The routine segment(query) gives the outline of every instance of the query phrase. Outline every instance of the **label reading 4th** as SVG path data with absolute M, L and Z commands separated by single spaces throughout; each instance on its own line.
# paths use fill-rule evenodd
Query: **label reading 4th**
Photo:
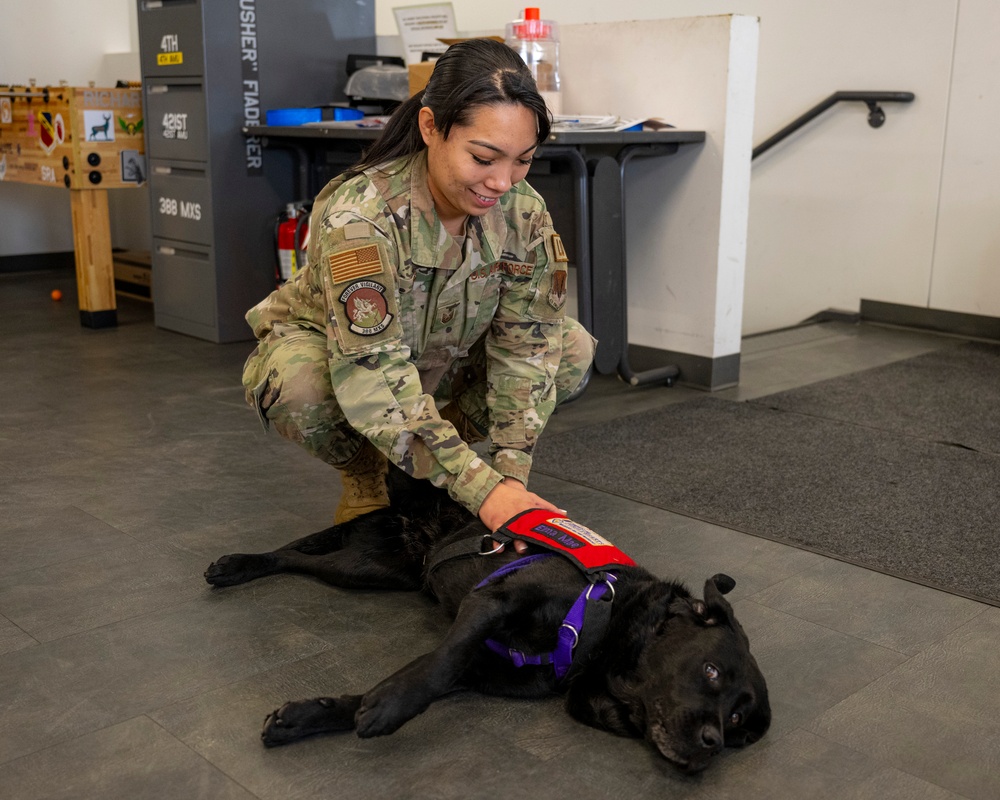
M 179 48 L 179 38 L 177 34 L 166 34 L 161 38 L 160 49 L 161 53 L 157 54 L 157 65 L 161 66 L 172 65 L 178 65 L 183 63 L 183 54 Z
M 201 217 L 201 208 L 200 203 L 188 201 L 179 201 L 175 198 L 161 197 L 158 200 L 160 214 L 170 216 L 179 216 L 183 219 L 187 219 L 195 221 L 200 221 Z

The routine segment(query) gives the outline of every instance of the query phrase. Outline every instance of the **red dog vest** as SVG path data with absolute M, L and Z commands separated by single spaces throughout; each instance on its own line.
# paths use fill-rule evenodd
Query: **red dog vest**
M 589 575 L 619 566 L 635 566 L 635 562 L 625 553 L 588 528 L 571 520 L 563 514 L 541 509 L 532 509 L 516 516 L 503 525 L 492 537 L 498 541 L 508 543 L 515 539 L 520 539 L 558 553 L 574 562 L 581 570 Z

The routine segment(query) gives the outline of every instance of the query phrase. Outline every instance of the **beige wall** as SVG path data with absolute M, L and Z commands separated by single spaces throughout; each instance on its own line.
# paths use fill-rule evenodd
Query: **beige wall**
M 995 220 L 1000 218 L 1000 151 L 992 142 L 1000 113 L 1000 72 L 996 42 L 1000 10 L 995 0 L 853 0 L 825 4 L 775 0 L 549 0 L 541 4 L 542 14 L 566 24 L 734 13 L 761 17 L 754 139 L 757 143 L 837 88 L 914 90 L 919 99 L 910 107 L 889 107 L 887 124 L 877 131 L 867 127 L 863 106 L 836 108 L 756 163 L 752 174 L 743 331 L 748 333 L 791 324 L 825 308 L 857 309 L 861 297 L 1000 317 L 1000 241 Z M 8 4 L 0 34 L 0 81 L 85 82 L 107 70 L 106 54 L 134 49 L 135 13 L 133 0 L 38 0 Z M 72 249 L 67 198 L 41 187 L 0 186 L 0 255 Z M 453 0 L 459 26 L 464 31 L 500 30 L 516 10 L 516 5 Z M 376 0 L 379 34 L 396 34 L 392 8 L 407 0 Z
M 1000 5 L 993 0 L 846 0 L 834 4 L 778 0 L 625 0 L 615 3 L 593 0 L 548 0 L 540 5 L 543 17 L 569 23 L 707 15 L 732 12 L 760 17 L 760 45 L 753 141 L 760 142 L 833 91 L 851 89 L 910 90 L 918 96 L 911 106 L 886 106 L 887 122 L 878 130 L 868 127 L 864 105 L 839 106 L 756 162 L 752 172 L 743 329 L 748 334 L 792 324 L 830 307 L 856 311 L 862 298 L 1000 317 L 1000 236 L 994 221 L 1000 217 L 1000 150 L 991 143 L 1000 118 L 1000 67 L 996 42 L 1000 24 Z M 460 31 L 500 30 L 517 8 L 471 0 L 453 0 Z M 376 0 L 378 34 L 396 34 L 391 8 L 406 1 Z M 659 80 L 684 81 L 685 75 L 662 74 Z M 605 57 L 614 62 L 612 43 Z
M 997 144 L 1000 127 L 1000 47 L 996 44 L 1000 31 L 1000 4 L 994 0 L 962 0 L 957 33 L 944 151 L 944 160 L 930 291 L 930 305 L 934 308 L 995 316 L 1000 315 L 1000 163 L 1000 149 Z
M 645 21 L 569 24 L 562 28 L 562 69 L 580 79 L 563 87 L 563 109 L 585 114 L 600 114 L 612 107 L 626 116 L 654 116 L 690 120 L 688 127 L 706 131 L 705 144 L 683 146 L 669 158 L 635 159 L 626 167 L 626 228 L 629 343 L 714 359 L 740 352 L 750 177 L 750 156 L 759 26 L 756 18 L 736 14 Z M 689 81 L 647 84 L 632 77 L 649 71 L 651 63 L 664 72 L 689 74 Z M 608 42 L 615 42 L 614 71 L 593 54 L 609 49 Z

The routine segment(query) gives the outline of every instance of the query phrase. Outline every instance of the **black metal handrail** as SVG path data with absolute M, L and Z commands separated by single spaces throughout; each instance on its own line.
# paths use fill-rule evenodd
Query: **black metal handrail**
M 866 103 L 869 109 L 868 122 L 874 128 L 880 127 L 885 122 L 885 113 L 878 104 L 882 102 L 912 102 L 916 96 L 911 92 L 885 91 L 837 91 L 753 149 L 752 158 L 756 158 L 781 141 L 839 102 L 850 102 L 857 101 Z

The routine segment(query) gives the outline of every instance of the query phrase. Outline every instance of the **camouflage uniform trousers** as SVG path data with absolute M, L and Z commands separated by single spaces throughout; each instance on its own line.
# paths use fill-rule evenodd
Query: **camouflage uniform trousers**
M 325 336 L 320 332 L 288 323 L 277 323 L 247 360 L 243 374 L 247 402 L 256 412 L 266 431 L 272 425 L 281 436 L 299 445 L 312 455 L 336 467 L 346 464 L 358 452 L 365 438 L 349 424 L 332 388 L 329 369 L 329 353 Z M 480 431 L 489 431 L 489 419 L 486 401 L 486 363 L 484 343 L 482 339 L 472 347 L 467 357 L 455 360 L 432 394 L 439 405 L 453 399 Z M 580 386 L 593 361 L 595 340 L 576 320 L 565 317 L 563 327 L 563 348 L 555 378 L 557 405 L 565 400 Z

